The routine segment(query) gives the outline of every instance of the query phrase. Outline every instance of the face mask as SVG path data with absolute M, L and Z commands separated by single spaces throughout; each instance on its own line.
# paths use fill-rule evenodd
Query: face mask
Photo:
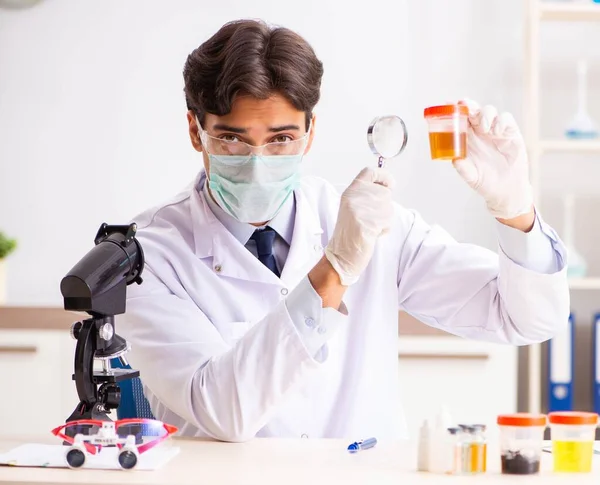
M 242 222 L 252 223 L 267 222 L 272 220 L 298 185 L 300 163 L 304 154 L 294 155 L 260 156 L 243 157 L 228 155 L 214 155 L 208 154 L 210 171 L 208 182 L 212 194 L 221 208 L 236 219 Z

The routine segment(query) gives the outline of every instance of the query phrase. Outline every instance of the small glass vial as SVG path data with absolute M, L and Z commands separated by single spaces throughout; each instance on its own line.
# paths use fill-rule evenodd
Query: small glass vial
M 462 454 L 462 450 L 460 440 L 460 428 L 456 427 L 451 427 L 453 428 L 448 428 L 448 441 L 450 444 L 448 452 L 450 456 L 450 465 L 448 468 L 448 473 L 453 474 L 460 474 L 462 469 L 462 464 L 461 460 Z
M 461 453 L 461 465 L 460 474 L 479 474 L 486 472 L 487 450 L 487 441 L 484 433 L 486 428 L 485 425 L 468 425 L 464 424 L 459 426 L 460 430 L 459 440 Z
M 482 424 L 477 424 L 472 426 L 473 432 L 472 459 L 472 473 L 485 473 L 487 469 L 487 440 L 485 434 L 486 426 Z
M 457 434 L 457 468 L 456 473 L 462 475 L 471 474 L 471 461 L 470 456 L 471 452 L 472 436 L 469 425 L 459 424 L 459 430 Z

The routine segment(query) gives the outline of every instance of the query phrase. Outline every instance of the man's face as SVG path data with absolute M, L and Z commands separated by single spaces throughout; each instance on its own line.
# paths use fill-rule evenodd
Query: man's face
M 239 96 L 235 99 L 230 113 L 224 116 L 206 114 L 203 128 L 210 136 L 230 141 L 238 140 L 256 146 L 260 146 L 274 142 L 284 142 L 298 139 L 305 135 L 306 131 L 305 113 L 296 109 L 287 99 L 277 93 L 268 99 L 261 100 L 248 96 Z M 209 171 L 209 159 L 198 136 L 198 126 L 194 114 L 190 111 L 188 115 L 189 133 L 192 144 L 196 150 L 203 153 L 204 164 L 207 175 Z M 314 134 L 314 116 L 309 139 L 304 152 L 308 152 L 311 146 Z

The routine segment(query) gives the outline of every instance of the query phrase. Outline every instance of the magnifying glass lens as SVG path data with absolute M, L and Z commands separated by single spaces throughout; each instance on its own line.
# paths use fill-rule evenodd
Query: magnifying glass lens
M 380 157 L 379 166 L 383 166 L 383 160 L 396 157 L 403 151 L 406 145 L 408 136 L 405 124 L 400 117 L 393 115 L 387 115 L 375 118 L 370 124 L 368 132 L 368 140 L 371 151 Z
M 400 151 L 403 144 L 405 133 L 404 126 L 399 118 L 391 116 L 387 116 L 380 119 L 376 124 L 374 128 L 374 144 L 379 154 L 385 158 L 390 158 L 396 156 Z

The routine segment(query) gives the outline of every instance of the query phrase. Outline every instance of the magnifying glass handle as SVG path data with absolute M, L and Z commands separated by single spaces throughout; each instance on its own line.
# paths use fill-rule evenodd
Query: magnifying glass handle
M 384 159 L 381 155 L 378 160 L 378 166 L 379 168 L 383 168 L 384 166 Z

